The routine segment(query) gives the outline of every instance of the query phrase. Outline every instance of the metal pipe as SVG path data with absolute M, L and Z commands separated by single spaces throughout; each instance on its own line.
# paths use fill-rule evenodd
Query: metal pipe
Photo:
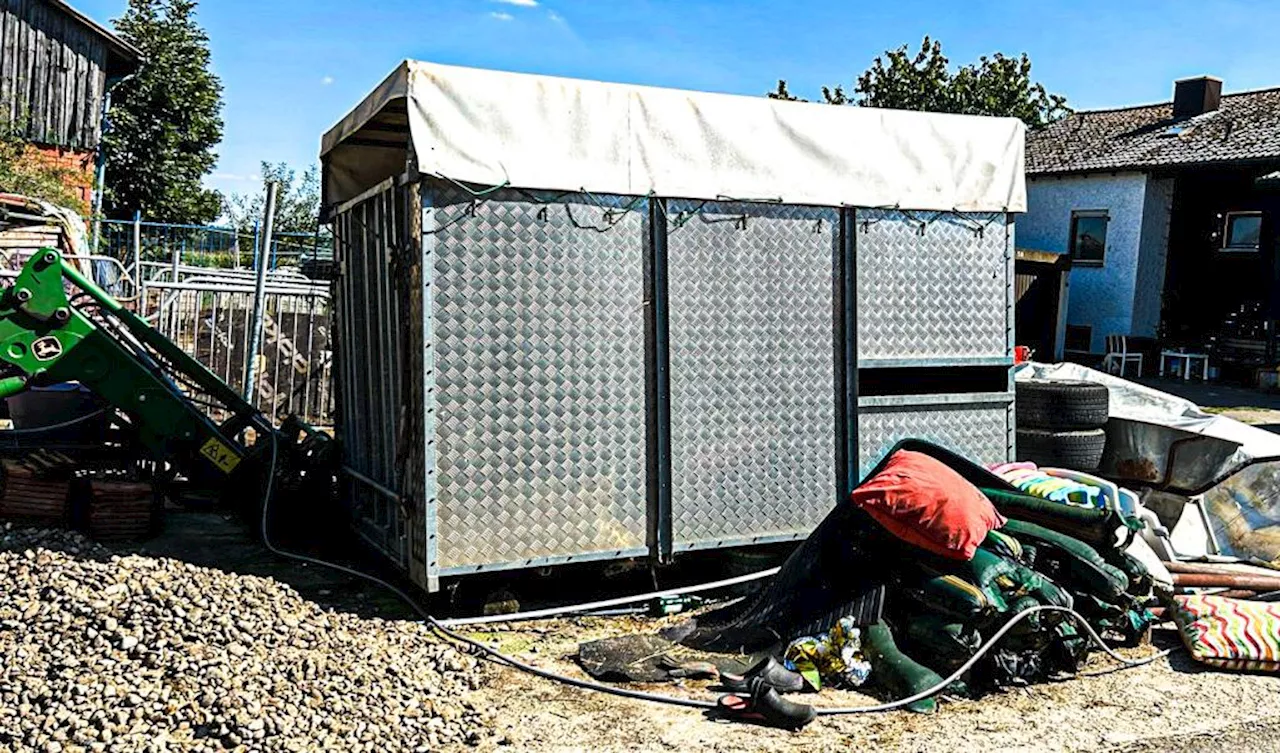
M 1219 564 L 1198 562 L 1176 561 L 1164 563 L 1171 573 L 1221 575 L 1237 575 L 1280 578 L 1280 571 L 1272 570 L 1265 568 L 1246 565 L 1234 566 L 1223 563 Z
M 344 465 L 341 470 L 353 479 L 362 483 L 386 497 L 398 503 L 402 501 L 401 495 L 395 492 L 371 478 L 348 466 Z
M 135 284 L 135 295 L 141 296 L 141 213 L 138 209 L 135 214 L 132 230 L 133 273 Z
M 1179 587 L 1204 588 L 1221 587 L 1266 592 L 1280 590 L 1280 576 L 1274 577 L 1235 574 L 1173 573 L 1172 577 L 1174 586 Z
M 278 189 L 278 183 L 273 181 L 267 183 L 266 205 L 264 210 L 263 229 L 256 260 L 257 271 L 254 296 L 252 324 L 245 375 L 244 395 L 245 401 L 253 405 L 256 389 L 255 383 L 257 374 L 256 363 L 263 331 L 265 307 L 264 292 L 266 281 L 269 254 L 272 238 Z

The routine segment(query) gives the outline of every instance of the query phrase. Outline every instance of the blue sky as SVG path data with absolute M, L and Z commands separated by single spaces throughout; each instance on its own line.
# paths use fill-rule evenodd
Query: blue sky
M 1280 85 L 1280 3 L 1269 0 L 915 0 L 740 0 L 203 0 L 198 17 L 210 35 L 214 69 L 225 83 L 225 135 L 218 168 L 208 184 L 227 192 L 253 191 L 260 160 L 285 161 L 302 168 L 316 161 L 320 136 L 404 58 L 501 69 L 746 94 L 762 94 L 783 77 L 798 95 L 815 97 L 821 84 L 850 83 L 885 48 L 917 44 L 926 33 L 940 39 L 953 63 L 969 62 L 991 52 L 1030 53 L 1035 77 L 1078 109 L 1122 106 L 1170 99 L 1173 79 L 1207 72 L 1224 78 L 1227 92 Z M 106 24 L 123 12 L 125 0 L 72 0 L 79 9 Z

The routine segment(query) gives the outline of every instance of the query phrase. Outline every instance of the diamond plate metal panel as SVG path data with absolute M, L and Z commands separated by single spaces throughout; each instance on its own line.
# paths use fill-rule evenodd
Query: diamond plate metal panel
M 694 204 L 670 202 L 668 226 L 673 550 L 679 550 L 806 533 L 827 514 L 835 500 L 835 408 L 833 317 L 833 262 L 839 231 L 837 210 L 760 204 Z
M 643 294 L 643 202 L 592 197 L 547 197 L 547 204 L 525 192 L 503 191 L 476 201 L 453 187 L 429 186 L 423 201 L 433 215 L 424 227 L 434 226 L 433 332 L 438 479 L 437 527 L 439 568 L 500 565 L 595 553 L 632 551 L 646 546 L 645 352 Z
M 893 445 L 902 439 L 913 438 L 926 440 L 950 449 L 976 462 L 982 463 L 1005 462 L 1011 459 L 1010 428 L 1013 417 L 1013 395 L 973 396 L 970 402 L 963 402 L 963 396 L 911 396 L 899 399 L 900 404 L 878 404 L 880 398 L 865 398 L 860 402 L 859 415 L 860 452 L 859 459 L 860 478 L 864 477 Z
M 958 365 L 967 359 L 998 359 L 1008 357 L 1008 329 L 1011 325 L 1006 289 L 1012 279 L 1012 256 L 1007 250 L 1006 214 L 916 215 L 893 210 L 858 209 L 858 350 L 860 362 L 867 364 L 877 359 L 935 361 Z

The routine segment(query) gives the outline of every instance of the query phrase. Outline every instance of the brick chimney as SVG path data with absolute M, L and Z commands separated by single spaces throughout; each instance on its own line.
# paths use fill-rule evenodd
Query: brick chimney
M 1221 101 L 1222 80 L 1208 75 L 1176 80 L 1172 115 L 1176 118 L 1186 118 L 1217 110 Z

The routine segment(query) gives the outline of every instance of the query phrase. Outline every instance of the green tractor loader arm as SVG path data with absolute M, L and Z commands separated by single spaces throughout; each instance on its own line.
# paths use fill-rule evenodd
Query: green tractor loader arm
M 159 461 L 167 462 L 191 478 L 215 480 L 233 474 L 246 458 L 259 452 L 265 435 L 277 431 L 271 420 L 243 399 L 234 389 L 87 278 L 53 249 L 42 249 L 28 261 L 11 287 L 0 293 L 0 359 L 7 367 L 0 381 L 0 397 L 10 396 L 30 387 L 73 381 L 83 384 L 125 416 L 136 431 L 140 443 Z M 229 418 L 215 424 L 187 393 L 200 393 L 218 404 Z M 305 437 L 317 442 L 319 433 L 303 425 Z M 69 299 L 65 282 L 82 291 Z M 251 447 L 243 438 L 250 434 L 259 442 Z

